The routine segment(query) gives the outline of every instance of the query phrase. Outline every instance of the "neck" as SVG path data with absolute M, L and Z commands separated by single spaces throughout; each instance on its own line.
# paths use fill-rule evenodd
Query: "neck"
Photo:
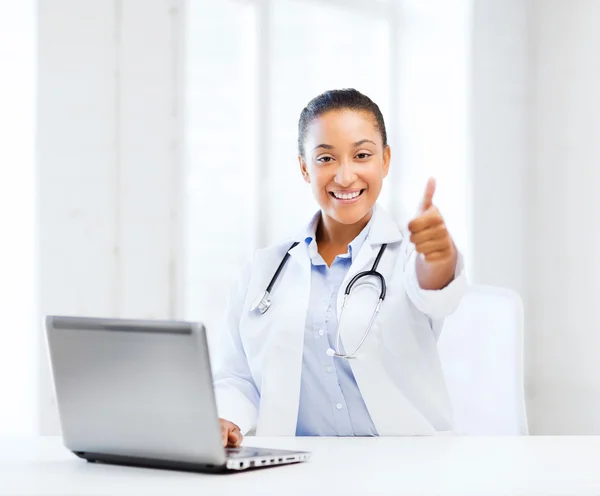
M 372 217 L 372 210 L 355 224 L 343 224 L 336 221 L 322 212 L 317 228 L 316 234 L 317 242 L 320 246 L 324 244 L 331 246 L 347 247 L 358 235 L 364 228 Z

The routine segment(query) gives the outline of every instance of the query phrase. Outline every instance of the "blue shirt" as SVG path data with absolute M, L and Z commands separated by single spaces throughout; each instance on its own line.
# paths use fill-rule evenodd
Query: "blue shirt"
M 350 243 L 346 254 L 338 255 L 329 268 L 318 252 L 315 231 L 319 215 L 305 238 L 311 262 L 311 284 L 310 299 L 305 327 L 299 410 L 296 432 L 296 436 L 377 436 L 376 431 L 349 364 L 347 360 L 328 356 L 327 349 L 335 347 L 337 326 L 338 322 L 336 305 L 338 292 L 345 276 L 369 232 L 370 222 L 356 238 Z

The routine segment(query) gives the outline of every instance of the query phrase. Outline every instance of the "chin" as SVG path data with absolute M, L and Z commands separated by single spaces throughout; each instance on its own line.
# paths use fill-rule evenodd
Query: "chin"
M 364 217 L 370 213 L 373 207 L 372 205 L 368 206 L 363 206 L 357 205 L 350 208 L 346 207 L 342 208 L 332 206 L 326 211 L 329 216 L 336 221 L 342 224 L 351 225 L 355 224 L 361 221 Z

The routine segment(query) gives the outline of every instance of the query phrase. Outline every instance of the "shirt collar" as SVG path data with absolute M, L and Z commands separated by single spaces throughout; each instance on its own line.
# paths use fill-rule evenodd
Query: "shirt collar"
M 373 213 L 368 226 L 368 234 L 362 239 L 363 243 L 368 243 L 371 247 L 380 245 L 384 243 L 390 244 L 402 241 L 405 235 L 406 227 L 401 228 L 387 211 L 380 205 L 376 203 L 373 208 Z M 286 249 L 289 249 L 289 243 L 293 241 L 300 244 L 289 251 L 290 255 L 295 258 L 301 259 L 309 253 L 308 245 L 314 237 L 315 223 L 320 216 L 320 211 L 317 211 L 313 216 L 308 226 L 306 224 L 293 236 L 285 240 Z M 358 251 L 362 247 L 362 243 L 356 243 L 352 250 L 354 255 L 358 255 Z M 309 237 L 308 242 L 303 242 Z
M 321 217 L 321 213 L 319 210 L 313 217 L 311 221 L 307 226 L 303 238 L 307 246 L 310 258 L 314 261 L 318 258 L 318 253 L 316 241 L 316 230 Z M 367 224 L 348 246 L 348 252 L 345 254 L 339 255 L 340 258 L 351 258 L 351 261 L 354 261 L 359 251 L 369 234 L 373 219 L 373 214 Z

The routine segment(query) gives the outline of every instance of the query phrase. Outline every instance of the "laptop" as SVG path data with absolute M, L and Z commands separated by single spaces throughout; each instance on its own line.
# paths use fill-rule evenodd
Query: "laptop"
M 47 316 L 46 321 L 46 334 L 64 446 L 86 461 L 203 472 L 227 472 L 308 461 L 311 452 L 279 450 L 250 447 L 227 448 L 223 446 L 216 404 L 205 328 L 202 324 L 180 321 L 170 321 Z

